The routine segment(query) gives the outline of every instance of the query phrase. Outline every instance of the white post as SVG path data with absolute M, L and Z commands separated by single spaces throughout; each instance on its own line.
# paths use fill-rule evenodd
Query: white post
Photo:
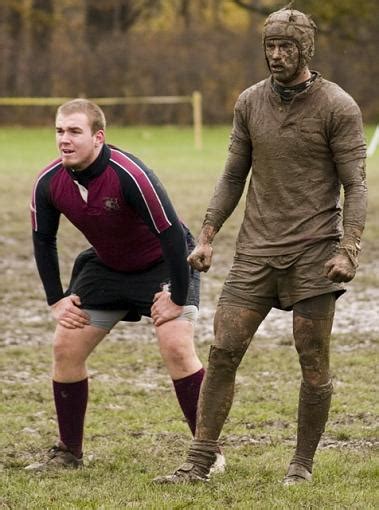
M 373 156 L 376 150 L 379 143 L 379 125 L 377 125 L 367 150 L 367 156 L 369 157 Z
M 202 148 L 202 94 L 198 91 L 194 91 L 192 97 L 193 114 L 194 134 L 194 143 L 196 149 L 201 150 Z

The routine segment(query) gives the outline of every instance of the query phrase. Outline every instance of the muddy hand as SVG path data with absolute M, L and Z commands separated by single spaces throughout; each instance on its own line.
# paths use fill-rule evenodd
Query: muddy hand
M 190 254 L 187 259 L 190 265 L 195 269 L 202 272 L 207 272 L 211 266 L 212 258 L 212 254 L 213 250 L 210 244 L 198 244 Z
M 342 254 L 338 254 L 331 259 L 326 262 L 324 266 L 325 270 L 325 276 L 330 280 L 334 282 L 349 282 L 354 278 L 356 271 L 348 256 Z
M 79 308 L 81 304 L 79 296 L 73 294 L 69 296 L 63 298 L 51 306 L 51 309 L 53 317 L 60 325 L 68 329 L 83 328 L 84 326 L 89 324 L 89 318 L 87 314 L 80 308 Z
M 151 308 L 151 315 L 153 322 L 155 326 L 159 326 L 168 321 L 176 318 L 182 313 L 183 307 L 175 304 L 171 299 L 171 293 L 166 291 L 162 291 L 157 293 L 156 293 L 153 300 L 153 304 Z

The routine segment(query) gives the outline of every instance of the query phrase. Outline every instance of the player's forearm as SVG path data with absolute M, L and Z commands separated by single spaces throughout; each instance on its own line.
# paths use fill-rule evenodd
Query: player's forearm
M 198 238 L 197 243 L 199 245 L 211 245 L 217 233 L 217 231 L 213 225 L 209 224 L 204 224 Z
M 365 225 L 367 209 L 367 185 L 365 175 L 365 165 L 364 160 L 359 160 L 344 164 L 339 170 L 340 179 L 343 185 L 344 189 L 343 225 L 344 233 L 341 243 L 341 247 L 349 252 L 352 258 L 357 258 L 360 250 L 360 241 Z
M 160 240 L 164 258 L 169 268 L 171 287 L 171 298 L 174 303 L 180 306 L 185 304 L 188 292 L 189 282 L 189 267 L 187 261 L 187 248 L 182 226 L 179 222 L 175 222 L 172 226 L 160 235 Z
M 227 159 L 224 172 L 217 184 L 213 196 L 210 201 L 202 227 L 209 225 L 214 228 L 214 233 L 207 232 L 208 236 L 213 234 L 212 241 L 216 232 L 220 229 L 227 218 L 231 215 L 238 203 L 242 195 L 247 177 L 251 166 L 251 156 L 238 154 L 230 152 Z
M 51 305 L 60 300 L 64 296 L 60 276 L 59 265 L 55 239 L 33 231 L 33 238 L 34 252 L 37 268 L 45 291 L 47 303 Z

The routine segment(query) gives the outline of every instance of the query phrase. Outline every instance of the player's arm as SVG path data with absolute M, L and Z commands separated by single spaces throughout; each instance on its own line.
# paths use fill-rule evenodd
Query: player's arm
M 156 294 L 154 298 L 154 303 L 151 310 L 152 316 L 155 326 L 159 326 L 164 323 L 179 316 L 182 312 L 183 306 L 185 305 L 188 292 L 189 282 L 189 267 L 187 261 L 187 247 L 182 225 L 179 221 L 175 221 L 168 229 L 161 233 L 159 237 L 164 258 L 169 267 L 170 275 L 170 288 Z
M 58 229 L 60 213 L 50 204 L 47 182 L 41 181 L 36 186 L 33 192 L 33 196 L 31 206 L 31 213 L 32 217 L 34 254 L 38 271 L 45 291 L 47 303 L 50 305 L 53 317 L 63 326 L 69 328 L 82 327 L 89 322 L 87 316 L 80 308 L 80 298 L 75 295 L 64 297 L 60 274 L 56 237 Z
M 38 271 L 44 288 L 48 304 L 52 305 L 63 297 L 63 290 L 61 282 L 58 257 L 56 237 L 59 225 L 60 213 L 51 203 L 49 189 L 50 183 L 49 174 L 38 179 L 33 190 L 31 205 L 31 217 L 33 233 L 33 238 L 34 254 Z
M 148 226 L 152 233 L 158 237 L 161 245 L 163 256 L 169 268 L 171 288 L 169 297 L 166 292 L 166 303 L 172 318 L 179 316 L 186 301 L 189 283 L 189 267 L 186 259 L 187 253 L 187 247 L 183 227 L 165 190 L 155 174 L 141 163 L 136 157 L 133 161 L 139 167 L 132 177 L 126 172 L 120 173 L 120 180 L 125 201 L 131 206 Z
M 212 243 L 216 235 L 226 220 L 232 213 L 238 204 L 244 189 L 246 179 L 251 167 L 252 161 L 252 146 L 246 118 L 246 110 L 245 97 L 243 94 L 239 99 L 236 104 L 228 156 L 222 176 L 218 181 L 206 212 L 201 232 L 198 238 L 197 245 L 188 258 L 188 260 L 192 267 L 200 271 L 208 271 L 212 261 Z
M 365 224 L 367 207 L 367 186 L 365 168 L 366 145 L 364 139 L 361 115 L 359 109 L 353 101 L 344 106 L 343 113 L 337 116 L 333 125 L 332 132 L 331 146 L 334 156 L 338 176 L 344 190 L 343 221 L 343 228 L 344 232 L 338 253 L 326 263 L 325 271 L 329 279 L 339 282 L 352 280 L 358 266 L 358 257 L 360 250 L 360 243 Z

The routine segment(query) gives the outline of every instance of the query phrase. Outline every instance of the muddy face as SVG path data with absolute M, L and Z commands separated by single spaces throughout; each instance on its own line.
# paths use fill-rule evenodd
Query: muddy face
M 270 39 L 265 41 L 265 52 L 270 71 L 276 81 L 283 84 L 290 85 L 297 77 L 299 73 L 300 54 L 297 46 L 294 41 L 283 39 Z

